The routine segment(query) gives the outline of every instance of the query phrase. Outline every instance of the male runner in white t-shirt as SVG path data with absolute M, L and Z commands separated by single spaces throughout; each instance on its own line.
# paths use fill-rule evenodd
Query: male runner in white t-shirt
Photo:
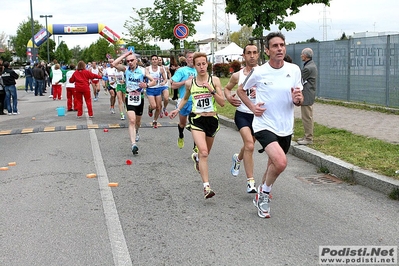
M 281 32 L 271 32 L 266 36 L 265 51 L 270 60 L 263 65 L 255 68 L 251 71 L 243 85 L 239 86 L 237 92 L 242 101 L 245 103 L 254 114 L 253 127 L 255 139 L 262 145 L 263 150 L 267 153 L 268 159 L 267 166 L 257 193 L 253 201 L 258 210 L 258 216 L 262 218 L 270 218 L 269 196 L 272 186 L 279 175 L 283 172 L 287 165 L 287 161 L 286 154 L 289 150 L 294 123 L 294 105 L 300 106 L 303 101 L 301 77 L 301 72 L 299 66 L 283 61 L 286 54 L 285 37 Z M 256 86 L 256 103 L 251 102 L 246 91 L 251 89 Z

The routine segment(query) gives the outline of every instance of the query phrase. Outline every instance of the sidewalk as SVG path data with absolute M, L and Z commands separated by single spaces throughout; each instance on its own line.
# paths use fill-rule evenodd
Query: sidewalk
M 362 110 L 327 104 L 315 103 L 314 106 L 314 121 L 319 124 L 329 127 L 347 130 L 355 134 L 374 138 L 395 144 L 399 144 L 399 115 L 389 114 L 371 111 Z M 295 118 L 301 118 L 300 108 L 295 108 Z

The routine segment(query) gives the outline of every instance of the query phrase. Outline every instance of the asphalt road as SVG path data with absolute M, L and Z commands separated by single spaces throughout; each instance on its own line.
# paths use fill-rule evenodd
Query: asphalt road
M 58 118 L 55 108 L 66 103 L 19 92 L 21 115 L 0 117 L 0 131 L 27 128 L 41 128 L 40 132 L 0 135 L 0 167 L 16 161 L 7 171 L 0 171 L 0 265 L 247 265 L 317 265 L 319 245 L 397 246 L 399 241 L 399 210 L 397 201 L 392 201 L 382 194 L 361 186 L 337 182 L 314 182 L 322 180 L 315 166 L 288 154 L 288 166 L 272 188 L 271 219 L 260 219 L 252 203 L 253 195 L 245 192 L 245 175 L 243 169 L 238 177 L 230 176 L 231 156 L 241 148 L 240 134 L 234 129 L 222 125 L 210 155 L 210 182 L 217 196 L 204 201 L 200 177 L 195 171 L 190 157 L 192 150 L 192 138 L 186 130 L 186 146 L 180 150 L 176 144 L 177 137 L 176 120 L 160 119 L 161 126 L 157 129 L 150 128 L 151 119 L 144 113 L 138 157 L 132 155 L 126 127 L 121 129 L 119 116 L 109 114 L 107 96 L 102 94 L 99 102 L 94 103 L 94 119 L 77 119 L 74 112 Z M 267 155 L 255 153 L 255 179 L 259 183 L 267 162 Z M 76 125 L 87 129 L 67 130 L 62 128 Z M 86 178 L 88 173 L 96 173 L 98 178 Z M 109 187 L 108 182 L 117 182 L 119 187 Z M 102 127 L 119 125 L 104 132 Z M 133 160 L 132 166 L 125 163 L 127 159 Z M 100 129 L 89 129 L 98 124 Z M 51 132 L 43 132 L 44 127 Z

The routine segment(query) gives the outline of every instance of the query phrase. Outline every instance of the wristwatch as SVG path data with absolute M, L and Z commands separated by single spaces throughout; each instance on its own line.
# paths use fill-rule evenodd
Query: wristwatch
M 214 90 L 210 93 L 213 95 L 217 94 L 216 93 L 216 90 Z

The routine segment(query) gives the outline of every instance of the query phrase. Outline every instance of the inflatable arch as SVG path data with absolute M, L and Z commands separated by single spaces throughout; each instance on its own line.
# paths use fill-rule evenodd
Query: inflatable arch
M 119 38 L 121 37 L 108 27 L 102 24 L 98 23 L 92 23 L 88 24 L 56 24 L 48 25 L 47 29 L 43 27 L 34 37 L 34 44 L 32 43 L 32 39 L 30 39 L 27 45 L 27 55 L 32 61 L 32 47 L 38 47 L 46 41 L 52 34 L 56 35 L 95 34 L 99 34 L 109 41 L 110 43 L 122 46 L 124 46 L 125 42 Z

